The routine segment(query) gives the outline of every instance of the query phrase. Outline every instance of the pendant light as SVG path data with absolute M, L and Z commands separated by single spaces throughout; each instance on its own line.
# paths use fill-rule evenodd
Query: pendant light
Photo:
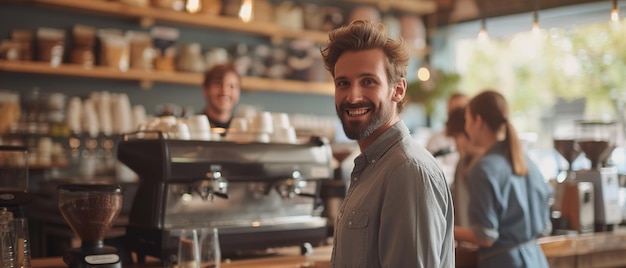
M 617 0 L 613 0 L 612 3 L 613 3 L 612 8 L 610 15 L 610 20 L 613 22 L 618 22 L 620 18 L 619 15 L 618 2 Z
M 201 9 L 201 4 L 200 0 L 187 0 L 185 6 L 185 10 L 188 12 L 193 14 L 199 12 Z
M 247 23 L 251 21 L 252 20 L 253 0 L 243 0 L 239 13 L 239 17 L 243 22 Z
M 429 68 L 425 66 L 421 66 L 417 71 L 417 78 L 421 81 L 425 82 L 429 80 L 430 80 L 431 76 Z
M 531 31 L 534 33 L 532 34 L 536 34 L 540 33 L 540 27 L 538 21 L 538 11 L 535 10 L 533 13 L 533 19 Z
M 486 21 L 485 19 L 481 19 L 480 24 L 480 30 L 477 37 L 478 41 L 483 42 L 488 41 L 489 39 L 489 38 L 486 27 Z

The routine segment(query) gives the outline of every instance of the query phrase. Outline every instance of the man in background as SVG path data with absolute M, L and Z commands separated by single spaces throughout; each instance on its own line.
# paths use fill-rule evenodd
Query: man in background
M 425 147 L 428 151 L 432 153 L 443 169 L 448 185 L 452 184 L 454 180 L 454 175 L 457 163 L 459 160 L 459 155 L 456 149 L 454 139 L 453 139 L 447 135 L 445 129 L 441 131 L 434 133 L 428 140 Z M 461 93 L 454 93 L 448 98 L 447 107 L 447 118 L 449 118 L 453 110 L 465 107 L 469 101 L 469 98 L 465 95 Z
M 214 66 L 204 74 L 203 92 L 206 102 L 206 106 L 202 112 L 207 115 L 212 128 L 219 128 L 228 129 L 234 112 L 234 108 L 238 103 L 241 91 L 240 87 L 241 79 L 234 67 L 228 64 L 223 64 Z

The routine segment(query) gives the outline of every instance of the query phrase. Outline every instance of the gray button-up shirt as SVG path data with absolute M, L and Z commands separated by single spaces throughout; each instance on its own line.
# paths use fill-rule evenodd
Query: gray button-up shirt
M 400 121 L 387 130 L 364 152 L 355 159 L 355 166 L 351 176 L 351 183 L 339 213 L 335 230 L 331 267 L 454 267 L 453 206 L 450 192 L 441 169 L 429 152 L 417 144 L 411 137 L 405 124 Z

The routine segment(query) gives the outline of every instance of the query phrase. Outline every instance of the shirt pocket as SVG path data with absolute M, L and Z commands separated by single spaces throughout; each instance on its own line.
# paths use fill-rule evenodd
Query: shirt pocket
M 349 214 L 346 220 L 346 228 L 351 229 L 362 229 L 367 227 L 368 225 L 369 211 L 367 210 L 354 210 L 349 213 Z
M 346 216 L 344 230 L 346 236 L 344 241 L 349 241 L 350 247 L 346 248 L 350 253 L 348 259 L 347 257 L 349 267 L 365 267 L 366 257 L 372 253 L 367 250 L 371 248 L 369 241 L 370 233 L 368 232 L 369 218 L 369 210 L 352 210 Z

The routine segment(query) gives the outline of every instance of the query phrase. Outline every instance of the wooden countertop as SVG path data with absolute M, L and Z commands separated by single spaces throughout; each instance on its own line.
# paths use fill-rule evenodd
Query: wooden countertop
M 275 254 L 266 257 L 262 257 L 251 259 L 236 260 L 232 261 L 226 260 L 221 263 L 221 268 L 297 268 L 306 267 L 325 268 L 329 267 L 330 257 L 332 250 L 332 246 L 321 246 L 314 249 L 313 253 L 308 256 L 304 256 L 300 255 L 300 247 L 289 247 L 277 249 Z M 34 259 L 30 262 L 33 268 L 39 267 L 54 268 L 65 268 L 67 267 L 60 257 Z M 144 264 L 135 264 L 123 267 L 161 267 L 160 262 L 154 258 L 148 258 L 148 263 Z
M 626 232 L 618 232 L 598 233 L 568 236 L 555 236 L 538 239 L 540 244 L 550 263 L 550 267 L 559 268 L 626 267 L 626 254 L 622 253 L 626 250 Z M 268 256 L 250 259 L 228 260 L 222 262 L 221 267 L 226 268 L 276 268 L 329 267 L 329 263 L 332 252 L 332 245 L 314 248 L 314 252 L 307 257 L 300 255 L 300 247 L 289 247 L 277 249 Z M 32 267 L 62 268 L 66 267 L 60 257 L 54 258 L 32 259 Z M 465 252 L 461 254 L 457 250 L 457 267 L 474 267 L 472 256 L 471 252 Z M 158 259 L 148 257 L 148 264 L 135 264 L 124 267 L 161 267 Z M 470 263 L 458 263 L 464 261 Z

